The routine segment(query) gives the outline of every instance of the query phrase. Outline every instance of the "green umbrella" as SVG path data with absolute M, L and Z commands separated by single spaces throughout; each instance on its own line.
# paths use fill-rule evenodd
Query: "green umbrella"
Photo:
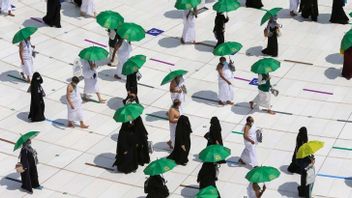
M 340 49 L 340 53 L 343 54 L 345 50 L 349 49 L 352 45 L 352 29 L 350 29 L 344 36 L 341 42 Z
M 219 56 L 232 55 L 236 53 L 243 47 L 242 44 L 235 42 L 226 42 L 219 45 L 213 50 L 213 54 L 217 56 Z
M 156 160 L 152 162 L 145 168 L 143 172 L 147 175 L 153 176 L 155 175 L 159 175 L 169 171 L 173 169 L 176 165 L 175 161 L 170 159 L 165 158 L 161 158 L 161 159 Z
M 124 19 L 119 13 L 109 10 L 108 11 L 104 11 L 100 13 L 96 16 L 97 23 L 103 27 L 106 28 L 111 29 L 115 29 L 124 23 Z
M 145 38 L 145 30 L 141 26 L 134 23 L 124 23 L 118 28 L 117 32 L 120 37 L 129 41 L 139 41 Z
M 199 159 L 200 159 L 205 162 L 216 162 L 224 160 L 231 154 L 231 150 L 230 149 L 218 144 L 214 145 L 212 145 L 208 146 L 199 153 Z
M 218 197 L 218 193 L 217 188 L 211 185 L 210 186 L 200 189 L 200 191 L 196 194 L 196 198 L 216 198 Z
M 277 15 L 280 10 L 281 12 L 282 8 L 276 7 L 278 8 L 274 8 L 270 10 L 266 11 L 265 15 L 263 16 L 261 20 L 261 24 L 259 25 L 262 25 L 272 17 Z
M 174 70 L 176 71 L 172 71 L 164 77 L 161 83 L 161 85 L 163 85 L 171 81 L 178 76 L 181 76 L 187 73 L 187 71 L 183 70 Z
M 298 159 L 302 159 L 308 156 L 313 154 L 319 150 L 324 146 L 324 142 L 318 141 L 310 141 L 306 143 L 305 143 L 301 146 L 299 148 L 297 152 L 296 157 Z
M 20 148 L 21 146 L 22 148 L 22 145 L 30 139 L 34 138 L 35 137 L 39 134 L 39 131 L 30 131 L 26 133 L 27 134 L 21 135 L 21 136 L 17 141 L 14 147 L 14 151 Z
M 264 58 L 254 63 L 251 67 L 251 71 L 258 74 L 266 74 L 270 72 L 272 72 L 276 70 L 280 67 L 280 62 L 272 58 Z
M 127 60 L 124 64 L 122 70 L 122 74 L 127 75 L 132 74 L 138 71 L 143 65 L 146 61 L 146 56 L 142 55 L 135 55 Z
M 251 170 L 246 174 L 245 178 L 252 183 L 262 183 L 271 181 L 279 177 L 280 175 L 280 171 L 277 169 L 273 167 L 267 166 L 259 166 L 261 167 L 256 167 Z
M 136 103 L 130 103 L 116 110 L 116 111 L 113 117 L 116 122 L 127 122 L 132 121 L 141 115 L 144 109 L 145 108 L 141 105 Z
M 20 30 L 15 34 L 13 38 L 12 43 L 15 44 L 27 39 L 28 38 L 37 31 L 38 28 L 36 27 L 26 27 Z
M 79 56 L 81 58 L 88 61 L 97 61 L 106 59 L 108 57 L 108 53 L 105 49 L 100 47 L 93 46 L 84 49 L 80 51 Z
M 201 3 L 201 0 L 177 0 L 175 4 L 175 8 L 179 10 L 189 10 L 194 8 Z
M 352 17 L 352 12 L 351 13 L 350 11 L 349 16 Z
M 219 0 L 218 2 L 213 5 L 213 10 L 218 11 L 216 12 L 220 13 L 228 12 L 236 10 L 240 7 L 240 3 L 236 0 Z

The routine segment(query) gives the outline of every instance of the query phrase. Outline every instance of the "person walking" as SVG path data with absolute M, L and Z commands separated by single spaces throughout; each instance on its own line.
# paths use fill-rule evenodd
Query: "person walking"
M 109 29 L 108 32 L 109 39 L 108 43 L 109 47 L 109 57 L 110 63 L 109 61 L 108 66 L 113 66 L 117 65 L 115 57 L 113 56 L 115 48 L 118 43 L 118 42 L 121 38 L 117 33 L 117 29 Z
M 281 25 L 277 23 L 277 16 L 272 16 L 274 17 L 271 17 L 265 30 L 268 38 L 267 47 L 261 51 L 262 53 L 262 54 L 274 57 L 277 57 L 278 55 L 278 42 L 277 38 L 280 34 L 280 29 Z
M 218 78 L 218 87 L 219 91 L 218 98 L 219 99 L 218 104 L 223 105 L 228 104 L 233 105 L 234 93 L 232 86 L 231 80 L 234 78 L 233 73 L 233 69 L 230 68 L 234 68 L 233 63 L 231 60 L 230 63 L 226 63 L 226 58 L 224 57 L 220 57 L 219 61 L 220 61 L 218 65 L 217 64 Z
M 183 77 L 184 76 L 177 76 L 177 77 L 173 79 L 170 83 L 169 89 L 171 97 L 172 102 L 176 99 L 178 99 L 180 102 L 179 111 L 181 115 L 183 113 L 183 109 L 185 101 L 185 96 L 187 92 L 186 86 L 185 85 L 185 81 Z
M 30 43 L 30 37 L 27 38 L 29 39 L 26 39 L 20 42 L 19 47 L 19 55 L 21 63 L 22 71 L 21 73 L 20 73 L 23 79 L 30 83 L 34 71 L 33 64 L 33 49 L 36 47 Z
M 152 175 L 154 176 L 150 176 L 145 182 L 144 190 L 147 194 L 146 198 L 167 198 L 169 195 L 169 191 L 166 185 L 166 181 L 165 180 L 162 176 L 158 175 Z
M 86 17 L 96 17 L 96 10 L 95 1 L 93 0 L 82 0 L 82 3 L 80 7 L 80 15 Z
M 87 61 L 82 59 L 81 61 L 83 66 L 83 70 L 84 84 L 83 99 L 87 101 L 89 100 L 88 95 L 86 94 L 95 93 L 97 96 L 100 104 L 101 103 L 105 103 L 106 100 L 102 98 L 99 92 L 98 81 L 97 70 L 96 72 L 97 67 L 95 62 L 91 61 Z
M 139 79 L 140 74 L 137 72 L 135 72 L 132 74 L 127 75 L 126 83 L 125 85 L 127 93 L 127 97 L 123 100 L 123 103 L 126 104 L 127 100 L 132 97 L 135 99 L 136 103 L 139 103 L 138 94 L 137 96 L 138 88 L 138 84 L 137 80 Z
M 139 165 L 144 166 L 144 164 L 148 164 L 150 161 L 149 151 L 148 146 L 148 133 L 143 123 L 143 121 L 141 117 L 140 116 L 133 120 L 133 126 L 134 132 L 136 136 L 137 142 L 137 160 Z
M 43 80 L 41 76 L 38 72 L 34 72 L 32 80 L 29 89 L 31 94 L 30 111 L 28 117 L 28 118 L 31 122 L 35 122 L 44 121 L 45 119 L 44 113 L 45 111 L 45 105 L 44 101 L 45 93 L 41 85 L 43 82 Z
M 257 129 L 255 125 L 254 124 L 254 119 L 250 116 L 249 115 L 246 119 L 246 123 L 243 129 L 243 135 L 245 148 L 244 149 L 239 160 L 239 163 L 248 165 L 252 167 L 254 167 L 258 165 L 257 161 L 256 148 L 257 141 L 256 138 L 256 131 Z
M 266 189 L 266 187 L 264 183 L 263 188 L 262 190 L 259 185 L 257 184 L 259 183 L 249 183 L 248 187 L 247 188 L 247 198 L 261 198 Z
M 218 163 L 204 162 L 202 165 L 202 166 L 198 173 L 197 177 L 197 181 L 199 184 L 199 188 L 200 190 L 209 186 L 218 187 L 216 186 L 216 182 L 218 179 L 219 170 L 217 164 Z M 218 196 L 215 198 L 220 198 L 220 194 L 218 190 Z
M 332 11 L 330 21 L 331 23 L 348 24 L 349 20 L 348 16 L 346 15 L 344 10 L 343 8 L 345 5 L 347 1 L 343 0 L 333 0 L 332 9 Z
M 224 17 L 226 16 L 222 13 L 217 12 L 217 14 L 215 18 L 215 25 L 213 31 L 214 34 L 216 39 L 217 39 L 217 43 L 215 47 L 213 48 L 215 48 L 219 45 L 223 43 L 224 43 L 225 39 L 224 37 L 225 29 L 225 22 L 226 24 L 229 20 L 228 16 Z
M 298 159 L 297 162 L 301 169 L 301 184 L 302 185 L 298 186 L 298 195 L 301 197 L 308 198 L 312 198 L 312 192 L 315 180 L 316 175 L 315 168 L 314 163 L 315 165 L 315 159 L 313 155 L 311 155 L 302 159 Z
M 299 132 L 296 139 L 296 145 L 292 158 L 292 160 L 287 170 L 291 173 L 295 173 L 300 174 L 302 170 L 300 168 L 298 165 L 296 157 L 296 155 L 298 151 L 299 147 L 301 147 L 303 144 L 308 142 L 308 138 L 307 131 L 306 127 L 301 127 L 299 130 Z
M 253 100 L 249 102 L 250 108 L 253 110 L 255 105 L 261 106 L 266 108 L 265 111 L 266 111 L 270 114 L 274 115 L 276 113 L 271 110 L 272 105 L 271 104 L 271 95 L 270 90 L 271 86 L 270 82 L 270 78 L 269 74 L 258 74 L 258 94 Z
M 317 21 L 319 13 L 318 9 L 318 5 L 317 0 L 301 0 L 300 8 L 302 17 L 305 18 L 311 17 L 312 21 Z
M 51 27 L 56 26 L 54 27 L 61 28 L 61 15 L 60 17 L 61 4 L 60 0 L 47 0 L 47 9 L 46 16 L 43 17 L 43 22 Z
M 122 75 L 122 69 L 125 62 L 129 59 L 131 51 L 132 51 L 131 42 L 124 39 L 120 39 L 116 45 L 115 44 L 115 48 L 113 52 L 111 62 L 114 62 L 116 53 L 118 53 L 118 63 L 116 66 L 116 73 L 114 74 L 114 78 L 119 80 L 126 77 Z
M 195 42 L 196 33 L 195 26 L 195 20 L 197 17 L 197 8 L 192 9 L 194 10 L 184 10 L 183 17 L 183 22 L 184 26 L 182 35 L 181 42 L 183 44 L 189 43 L 194 44 Z
M 352 47 L 349 47 L 348 49 L 343 52 L 343 65 L 342 72 L 341 76 L 347 79 L 348 80 L 352 78 Z
M 7 15 L 13 17 L 15 16 L 12 12 L 11 0 L 0 0 L 0 13 L 3 12 L 7 13 Z
M 289 11 L 290 9 L 290 14 L 292 17 L 297 16 L 297 10 L 299 6 L 300 0 L 290 0 Z
M 37 154 L 36 150 L 33 149 L 31 145 L 31 140 L 29 139 L 24 143 L 22 148 L 20 152 L 19 158 L 24 170 L 25 171 L 21 173 L 21 181 L 22 183 L 21 188 L 31 193 L 33 193 L 33 188 L 39 188 L 41 187 L 39 183 L 38 176 L 37 166 L 38 162 Z
M 174 148 L 175 140 L 175 136 L 177 123 L 180 116 L 179 108 L 181 104 L 180 100 L 176 99 L 173 101 L 173 105 L 170 108 L 167 115 L 168 115 L 169 124 L 170 134 L 170 139 L 167 143 L 170 149 L 172 149 Z

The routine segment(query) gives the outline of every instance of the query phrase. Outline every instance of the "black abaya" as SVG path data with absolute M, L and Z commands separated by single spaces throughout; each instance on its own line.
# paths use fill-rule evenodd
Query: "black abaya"
M 262 0 L 246 0 L 246 7 L 256 8 L 259 9 L 263 7 L 263 5 L 261 1 Z
M 352 47 L 348 48 L 345 52 L 344 50 L 344 58 L 342 72 L 342 76 L 347 79 L 348 79 L 348 80 L 352 78 Z
M 44 112 L 45 110 L 45 105 L 43 97 L 44 95 L 44 91 L 41 86 L 40 84 L 42 84 L 43 80 L 39 73 L 37 72 L 36 71 L 33 75 L 30 87 L 31 96 L 30 111 L 28 117 L 32 122 L 36 122 L 45 120 Z
M 134 94 L 135 96 L 134 101 L 135 99 L 136 103 L 139 103 L 139 100 L 137 95 L 138 89 L 137 76 L 137 72 L 134 73 L 129 75 L 127 75 L 125 87 L 126 87 L 127 92 L 131 93 L 129 94 L 128 94 L 126 98 L 123 101 L 124 104 L 126 104 L 127 100 L 128 100 L 130 96 L 131 98 L 130 94 Z
M 21 153 L 20 161 L 23 166 L 23 167 L 25 170 L 25 172 L 21 173 L 21 178 L 22 184 L 21 188 L 22 188 L 32 193 L 33 192 L 32 188 L 36 188 L 40 187 L 38 179 L 38 174 L 36 165 L 35 160 L 32 153 L 27 150 L 28 149 L 22 148 Z
M 191 125 L 187 116 L 181 115 L 178 120 L 176 128 L 175 137 L 175 145 L 173 150 L 169 156 L 166 158 L 172 159 L 179 165 L 186 165 L 188 161 L 188 156 L 190 149 L 191 146 L 190 133 L 192 133 Z M 185 150 L 181 147 L 184 146 Z
M 298 152 L 299 147 L 301 147 L 304 143 L 308 142 L 307 129 L 305 127 L 301 127 L 297 136 L 296 141 L 296 146 L 293 154 L 291 163 L 288 168 L 288 171 L 292 173 L 296 173 L 300 174 L 302 170 L 298 164 L 296 157 L 296 153 Z
M 217 43 L 215 47 L 216 47 L 221 44 L 224 43 L 224 40 L 225 24 L 230 20 L 221 13 L 217 13 L 217 15 L 215 19 L 215 25 L 213 31 L 217 40 Z
M 221 132 L 221 128 L 220 123 L 217 117 L 212 117 L 210 122 L 211 124 L 208 136 L 206 137 L 208 141 L 207 146 L 217 144 L 217 142 L 221 145 L 223 145 L 222 137 Z
M 343 8 L 345 0 L 333 0 L 332 11 L 330 21 L 331 23 L 348 24 L 349 20 L 348 16 L 345 13 Z
M 169 196 L 169 191 L 166 185 L 165 184 L 165 180 L 159 175 L 154 175 L 156 176 L 151 176 L 149 177 L 147 182 L 148 182 L 146 190 L 147 196 L 146 198 L 165 198 Z
M 47 12 L 45 17 L 43 17 L 43 21 L 48 25 L 51 27 L 54 26 L 58 28 L 61 28 L 60 17 L 60 13 L 61 5 L 60 0 L 47 0 Z
M 274 27 L 274 28 L 269 27 L 269 31 L 272 32 L 268 35 L 270 35 L 268 38 L 267 48 L 263 49 L 262 52 L 263 54 L 275 57 L 279 56 L 278 55 L 278 46 L 277 35 L 277 31 L 278 27 Z
M 317 18 L 319 14 L 318 7 L 318 5 L 317 0 L 302 0 L 300 5 L 300 9 L 302 13 L 302 17 L 305 18 L 312 17 L 310 18 L 314 21 L 317 21 Z
M 301 184 L 302 185 L 298 186 L 298 193 L 300 197 L 310 198 L 309 195 L 310 189 L 310 185 L 307 185 L 307 173 L 306 169 L 310 164 L 312 161 L 310 156 L 309 156 L 302 159 L 297 159 L 297 164 L 299 167 L 301 171 L 300 173 L 301 177 Z
M 214 163 L 204 162 L 199 172 L 197 177 L 197 181 L 199 184 L 199 189 L 202 189 L 207 187 L 210 186 L 216 187 L 217 175 L 216 164 Z M 220 193 L 219 196 L 217 197 L 220 197 Z
M 145 127 L 141 118 L 140 116 L 133 121 L 134 131 L 135 134 L 137 138 L 137 143 L 138 145 L 137 150 L 137 154 L 138 164 L 142 166 L 145 164 L 148 164 L 150 161 L 150 159 L 148 147 L 148 133 Z

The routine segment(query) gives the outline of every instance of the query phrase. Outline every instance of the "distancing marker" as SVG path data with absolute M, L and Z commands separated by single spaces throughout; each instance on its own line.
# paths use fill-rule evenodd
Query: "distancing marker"
M 152 86 L 141 83 L 138 83 L 139 85 L 144 86 L 150 88 L 155 88 Z
M 192 98 L 201 99 L 202 100 L 206 100 L 212 102 L 214 102 L 218 103 L 218 100 L 212 99 L 207 98 L 199 96 L 192 96 Z
M 243 135 L 243 132 L 237 131 L 232 131 L 232 133 L 236 134 Z
M 161 119 L 166 120 L 167 120 L 169 119 L 165 117 L 152 114 L 147 114 L 145 115 L 149 116 Z
M 342 122 L 352 123 L 352 121 L 346 120 L 337 119 L 337 121 Z
M 14 144 L 16 143 L 2 138 L 0 138 L 0 141 L 6 142 L 7 143 Z
M 334 146 L 331 148 L 335 149 L 340 150 L 352 151 L 352 148 L 341 147 Z
M 294 115 L 292 113 L 279 111 L 272 110 L 273 112 L 281 114 L 290 115 Z M 262 109 L 262 111 L 268 111 L 268 109 Z
M 213 48 L 216 46 L 214 45 L 213 45 L 201 42 L 197 42 L 194 44 L 201 45 L 202 45 Z
M 115 171 L 115 169 L 102 166 L 90 163 L 86 163 L 84 164 L 90 166 L 104 169 L 112 171 Z
M 16 179 L 8 177 L 5 177 L 5 179 L 19 183 L 22 183 L 21 180 Z
M 30 19 L 40 23 L 44 24 L 44 23 L 41 19 L 32 17 L 30 17 Z
M 20 77 L 15 76 L 10 74 L 6 75 L 15 79 L 19 80 L 23 82 L 26 82 L 27 84 L 27 81 Z
M 84 39 L 84 41 L 97 45 L 98 45 L 105 48 L 108 47 L 106 45 L 93 41 L 88 39 Z
M 289 62 L 296 63 L 310 65 L 314 65 L 312 63 L 308 63 L 299 61 L 290 60 L 284 59 L 284 61 Z
M 152 58 L 150 58 L 150 60 L 161 63 L 173 66 L 175 66 L 175 64 L 164 61 Z
M 322 91 L 310 89 L 303 88 L 303 91 L 305 91 L 317 93 L 331 95 L 333 95 L 333 93 L 329 92 Z
M 65 124 L 60 122 L 48 119 L 45 120 L 54 124 L 65 126 L 67 126 Z
M 338 179 L 342 179 L 352 181 L 352 177 L 348 177 L 338 176 L 325 174 L 319 173 L 318 172 L 317 176 L 331 178 Z
M 180 184 L 181 188 L 182 187 L 188 188 L 199 189 L 199 187 L 188 185 Z
M 234 79 L 240 80 L 248 82 L 251 82 L 251 80 L 239 77 L 234 77 Z

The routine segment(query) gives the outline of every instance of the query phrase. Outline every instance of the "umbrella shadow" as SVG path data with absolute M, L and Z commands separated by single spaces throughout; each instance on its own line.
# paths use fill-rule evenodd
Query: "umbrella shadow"
M 251 47 L 246 50 L 246 55 L 251 56 L 261 56 L 262 54 L 261 50 L 264 48 L 261 46 L 254 46 L 256 47 Z
M 158 43 L 161 47 L 168 48 L 175 48 L 181 45 L 181 43 L 179 39 L 174 37 L 165 37 L 161 39 L 158 42 Z
M 344 178 L 346 179 L 344 180 L 346 185 L 350 187 L 352 187 L 352 177 L 346 177 L 348 178 Z
M 146 115 L 145 120 L 149 122 L 157 121 L 162 120 L 168 120 L 167 111 L 161 110 L 162 111 L 157 111 Z
M 111 140 L 115 141 L 116 143 L 118 139 L 118 133 L 115 133 L 110 136 Z
M 69 17 L 78 18 L 78 20 L 83 20 L 80 17 L 80 9 L 75 6 L 74 4 L 67 2 L 65 2 L 61 4 L 62 14 Z
M 6 186 L 6 190 L 18 190 L 24 192 L 26 192 L 20 188 L 21 184 L 20 178 L 18 173 L 13 173 L 6 175 L 7 176 L 1 178 L 0 182 L 0 186 Z
M 56 120 L 52 120 L 51 123 L 53 127 L 63 130 L 66 128 L 67 124 L 65 124 L 69 121 L 66 119 L 54 119 Z M 75 124 L 76 127 L 80 125 Z
M 201 91 L 195 92 L 192 96 L 192 100 L 196 102 L 206 104 L 212 106 L 218 106 L 218 102 L 217 104 L 218 99 L 217 98 L 218 96 L 216 92 L 209 90 L 203 90 Z
M 44 22 L 42 23 L 41 23 L 30 18 L 31 19 L 27 19 L 21 24 L 25 27 L 38 27 L 36 28 L 46 27 L 47 25 L 46 26 Z M 40 18 L 34 18 L 37 19 L 42 21 L 42 19 Z
M 335 54 L 331 54 L 325 57 L 325 60 L 330 63 L 332 64 L 336 64 L 341 65 L 343 64 L 343 56 L 342 56 L 338 53 L 333 53 Z
M 112 153 L 102 153 L 98 155 L 94 158 L 94 159 L 93 163 L 98 166 L 105 169 L 107 171 L 111 173 L 115 173 L 118 171 L 114 171 L 110 170 L 115 168 L 112 166 L 115 161 L 115 157 L 116 155 Z
M 298 183 L 296 182 L 288 182 L 281 184 L 278 188 L 278 192 L 282 195 L 280 196 L 287 197 L 298 197 L 297 194 L 298 194 L 297 191 Z
M 115 110 L 123 106 L 123 101 L 122 103 L 123 98 L 117 97 L 113 97 L 115 98 L 110 98 L 107 103 L 107 105 L 110 109 Z
M 336 79 L 336 78 L 341 76 L 342 70 L 343 69 L 338 69 L 331 67 L 327 69 L 324 72 L 325 76 L 329 79 L 333 79 L 332 80 Z
M 239 115 L 248 115 L 251 111 L 251 109 L 249 107 L 247 102 L 241 102 L 239 103 L 238 103 L 231 107 L 231 111 L 236 114 Z
M 239 161 L 240 157 L 230 156 L 232 157 L 229 157 L 226 161 L 227 166 L 230 167 L 240 167 L 242 166 L 246 168 L 250 169 L 250 168 L 246 166 L 240 165 L 238 161 Z
M 23 78 L 19 76 L 21 76 L 19 72 L 15 70 L 9 70 L 11 71 L 6 71 L 1 73 L 0 76 L 0 81 L 5 82 L 10 82 L 14 84 L 22 83 L 29 84 L 23 80 L 19 80 Z M 19 78 L 14 78 L 9 76 L 14 76 Z
M 29 113 L 27 112 L 21 112 L 17 114 L 16 117 L 21 120 L 25 122 L 30 123 L 30 120 L 28 118 Z
M 166 12 L 163 14 L 163 15 L 168 18 L 175 19 L 182 19 L 183 17 L 183 12 L 178 10 L 171 10 Z
M 158 142 L 153 144 L 152 146 L 154 151 L 157 152 L 170 152 L 172 151 L 167 144 L 166 141 L 164 142 Z
M 98 78 L 103 79 L 101 80 L 112 81 L 119 81 L 114 78 L 114 74 L 116 73 L 116 69 L 108 68 L 110 69 L 106 69 L 98 72 Z
M 181 196 L 184 197 L 188 198 L 195 197 L 196 193 L 197 194 L 199 190 L 198 188 L 200 187 L 197 185 L 187 185 L 190 187 L 183 187 L 183 189 L 181 191 Z
M 201 41 L 196 43 L 194 46 L 195 49 L 201 52 L 213 52 L 214 46 L 215 48 L 216 42 L 214 41 L 207 40 L 205 41 Z
M 292 175 L 292 173 L 291 173 L 286 169 L 288 169 L 288 165 L 281 165 L 283 166 L 279 166 L 281 167 L 279 168 L 281 172 L 285 173 L 286 174 Z

